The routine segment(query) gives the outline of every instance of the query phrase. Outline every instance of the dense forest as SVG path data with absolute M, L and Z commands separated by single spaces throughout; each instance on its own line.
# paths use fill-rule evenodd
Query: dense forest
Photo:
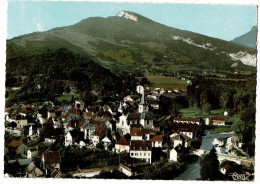
M 188 96 L 190 106 L 197 106 L 203 109 L 207 108 L 211 109 L 215 109 L 222 108 L 228 111 L 230 115 L 238 114 L 240 120 L 233 124 L 232 127 L 236 134 L 244 141 L 251 144 L 250 146 L 254 147 L 255 132 L 255 128 L 256 120 L 255 122 L 256 104 L 256 75 L 250 75 L 241 80 L 236 79 L 232 80 L 221 80 L 211 79 L 204 77 L 199 76 L 193 81 L 192 85 L 188 86 L 187 91 L 187 98 Z
M 65 91 L 70 92 L 71 85 L 76 88 L 81 94 L 88 95 L 91 90 L 97 92 L 103 96 L 111 96 L 123 93 L 122 96 L 129 89 L 135 88 L 135 78 L 125 73 L 117 75 L 95 63 L 91 58 L 79 56 L 66 49 L 58 49 L 58 50 L 51 52 L 47 50 L 41 53 L 30 54 L 26 55 L 10 57 L 7 58 L 6 67 L 6 88 L 17 87 L 21 87 L 20 91 L 10 91 L 6 93 L 7 100 L 6 105 L 10 106 L 19 101 L 20 102 L 28 103 L 38 101 L 54 100 L 55 94 L 61 94 Z

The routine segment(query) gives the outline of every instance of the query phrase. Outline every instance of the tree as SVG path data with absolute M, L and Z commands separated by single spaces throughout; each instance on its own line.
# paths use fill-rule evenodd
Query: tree
M 211 104 L 207 103 L 205 104 L 204 104 L 202 108 L 203 112 L 209 114 L 211 111 Z
M 249 139 L 248 137 L 250 129 L 250 128 L 244 121 L 240 120 L 236 122 L 232 125 L 232 129 L 234 130 L 235 134 L 239 136 L 242 140 Z
M 221 175 L 219 169 L 219 163 L 217 154 L 215 148 L 213 147 L 208 155 L 205 155 L 202 159 L 200 163 L 201 168 L 200 169 L 201 179 L 204 180 L 217 180 L 219 179 Z

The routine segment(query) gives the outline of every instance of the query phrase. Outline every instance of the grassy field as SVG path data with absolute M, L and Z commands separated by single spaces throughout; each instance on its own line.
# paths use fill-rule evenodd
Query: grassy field
M 231 127 L 232 126 L 219 126 L 221 127 L 216 127 L 212 129 L 208 130 L 211 132 L 209 133 L 215 134 L 219 133 L 223 133 L 226 132 L 224 133 L 231 132 L 233 131 Z
M 109 51 L 103 52 L 104 56 L 110 57 L 111 58 L 115 60 L 120 63 L 130 65 L 134 63 L 135 63 L 135 62 L 132 57 L 133 57 L 131 53 L 130 52 L 126 50 L 121 49 L 117 51 Z
M 172 90 L 175 88 L 186 89 L 189 84 L 188 85 L 187 81 L 179 79 L 175 77 L 158 76 L 145 76 L 151 83 L 152 87 L 157 88 L 164 88 Z
M 56 100 L 60 102 L 65 101 L 71 101 L 72 95 L 73 94 L 67 94 L 65 95 L 61 95 L 63 96 L 56 97 Z M 79 94 L 74 94 L 73 96 L 75 97 L 73 98 L 78 98 L 79 96 Z
M 197 107 L 188 107 L 190 108 L 186 108 L 180 109 L 180 115 L 183 117 L 203 118 L 218 116 L 222 116 L 223 118 L 224 110 L 222 109 L 213 110 L 209 113 L 211 114 L 207 114 L 203 113 L 201 109 Z M 216 133 L 231 132 L 233 131 L 231 127 L 233 123 L 234 123 L 239 120 L 239 116 L 240 115 L 236 114 L 232 116 L 228 116 L 226 120 L 226 126 L 214 127 L 213 126 L 209 127 L 210 133 Z
M 201 117 L 203 118 L 217 116 L 223 116 L 224 110 L 222 109 L 213 110 L 208 114 L 203 113 L 201 109 L 197 107 L 188 107 L 190 108 L 186 108 L 180 109 L 180 114 L 184 117 L 194 117 L 198 118 Z

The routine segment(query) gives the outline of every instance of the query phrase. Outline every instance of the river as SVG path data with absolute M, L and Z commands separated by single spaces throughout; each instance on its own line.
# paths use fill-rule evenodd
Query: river
M 177 180 L 195 180 L 199 178 L 200 178 L 200 163 L 199 158 L 198 160 L 188 165 L 186 170 L 180 175 L 177 177 L 173 179 Z M 204 150 L 209 151 L 211 150 L 214 144 L 213 143 L 214 139 L 216 138 L 220 138 L 229 137 L 233 136 L 234 133 L 230 133 L 214 134 L 210 134 L 208 131 L 206 135 L 202 137 L 202 143 L 200 147 L 200 149 Z

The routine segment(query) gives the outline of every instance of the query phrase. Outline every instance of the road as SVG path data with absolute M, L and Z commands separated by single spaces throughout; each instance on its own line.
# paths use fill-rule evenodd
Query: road
M 198 159 L 197 161 L 193 163 L 188 165 L 186 170 L 180 175 L 177 177 L 173 179 L 177 180 L 195 180 L 199 178 L 200 178 L 200 163 Z M 209 151 L 211 150 L 213 146 L 213 142 L 215 138 L 219 138 L 230 137 L 234 134 L 232 133 L 214 134 L 207 133 L 206 135 L 202 137 L 202 143 L 200 149 L 204 150 Z

